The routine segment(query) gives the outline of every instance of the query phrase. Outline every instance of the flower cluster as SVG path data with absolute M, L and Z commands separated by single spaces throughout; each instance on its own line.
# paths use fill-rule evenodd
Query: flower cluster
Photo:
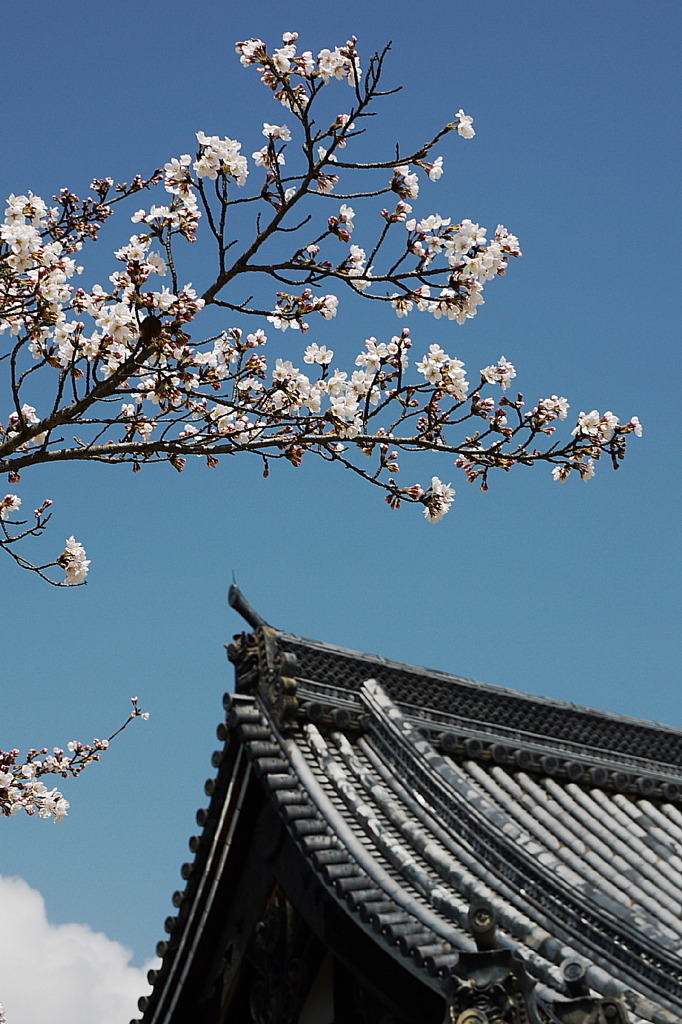
M 411 173 L 408 165 L 400 165 L 395 168 L 391 184 L 391 188 L 403 199 L 409 198 L 413 199 L 418 197 L 419 193 L 419 182 L 418 175 L 413 172 Z
M 194 163 L 194 169 L 199 178 L 207 177 L 212 180 L 216 179 L 219 173 L 225 174 L 235 179 L 238 185 L 243 186 L 248 175 L 248 167 L 246 158 L 240 154 L 241 144 L 229 138 L 221 139 L 217 136 L 207 136 L 202 130 L 196 134 L 200 156 Z
M 538 433 L 553 434 L 556 428 L 555 423 L 557 419 L 563 420 L 567 418 L 570 405 L 564 397 L 553 395 L 549 398 L 541 399 L 536 407 L 526 413 L 526 419 Z
M 424 515 L 428 521 L 434 523 L 440 521 L 449 510 L 454 498 L 456 491 L 448 484 L 444 484 L 437 476 L 433 476 L 430 487 L 421 500 L 424 505 Z
M 28 325 L 34 340 L 48 337 L 53 327 L 63 321 L 62 304 L 71 296 L 67 282 L 77 271 L 75 260 L 67 254 L 65 245 L 62 241 L 50 238 L 49 231 L 57 215 L 56 210 L 48 210 L 42 198 L 30 195 L 10 195 L 7 204 L 4 223 L 0 224 L 0 239 L 3 244 L 3 263 L 8 269 L 0 284 L 3 313 L 0 323 L 0 334 L 8 330 L 16 336 Z
M 463 361 L 449 357 L 439 345 L 431 344 L 429 351 L 417 365 L 417 369 L 422 373 L 428 382 L 435 387 L 442 389 L 462 402 L 466 400 L 469 384 L 466 378 L 466 373 Z
M 12 757 L 14 750 L 8 753 L 0 752 L 0 758 L 6 762 L 0 765 L 0 810 L 7 816 L 14 814 L 22 808 L 29 814 L 44 818 L 54 817 L 55 822 L 60 823 L 66 815 L 69 805 L 57 787 L 50 790 L 35 776 L 42 763 L 27 762 L 13 770 Z
M 56 562 L 64 569 L 66 577 L 65 581 L 67 585 L 78 585 L 85 582 L 89 570 L 90 560 L 85 557 L 86 553 L 84 547 L 71 536 L 66 540 L 66 547 Z
M 412 211 L 410 204 L 404 203 L 400 215 L 409 234 L 407 246 L 409 252 L 419 260 L 419 269 L 422 274 L 441 255 L 447 259 L 449 284 L 434 296 L 429 284 L 425 283 L 392 298 L 400 316 L 404 315 L 416 305 L 417 309 L 430 312 L 437 318 L 444 316 L 461 324 L 475 315 L 478 307 L 483 304 L 483 282 L 505 274 L 510 256 L 518 257 L 522 255 L 516 236 L 510 234 L 503 225 L 498 225 L 494 240 L 488 244 L 486 229 L 468 219 L 456 224 L 436 213 L 420 220 L 401 216 Z M 418 189 L 415 175 L 396 177 L 396 173 L 390 187 L 404 195 L 414 195 Z M 406 170 L 398 167 L 395 172 Z
M 10 519 L 11 515 L 19 509 L 22 503 L 20 498 L 14 494 L 7 494 L 0 502 L 0 519 L 6 521 Z
M 552 471 L 553 480 L 560 482 L 565 482 L 571 472 L 574 470 L 578 472 L 582 480 L 586 481 L 592 478 L 595 473 L 594 459 L 590 458 L 586 459 L 574 458 L 569 462 L 563 463 L 554 467 Z
M 607 441 L 612 437 L 614 429 L 619 425 L 618 417 L 609 411 L 601 415 L 597 410 L 593 410 L 589 413 L 580 412 L 576 427 L 572 432 L 573 436 L 588 437 Z
M 304 332 L 309 329 L 309 324 L 303 318 L 317 312 L 325 319 L 329 320 L 336 316 L 339 302 L 337 296 L 330 294 L 316 297 L 310 289 L 305 289 L 301 295 L 292 295 L 279 291 L 276 307 L 272 314 L 267 319 L 278 329 L 284 331 L 289 328 L 300 329 Z
M 624 443 L 626 435 L 633 433 L 637 436 L 642 436 L 643 431 L 642 424 L 636 416 L 623 425 L 610 410 L 601 415 L 596 409 L 588 413 L 580 412 L 576 426 L 571 435 L 576 438 L 578 446 L 568 459 L 555 465 L 552 471 L 553 479 L 564 483 L 572 471 L 578 472 L 582 480 L 590 480 L 595 474 L 595 463 L 600 457 L 605 447 L 609 449 L 616 465 L 616 459 L 622 459 L 624 452 Z M 567 412 L 568 406 L 565 399 L 557 399 L 553 396 Z
M 512 379 L 516 377 L 516 369 L 503 355 L 495 366 L 486 366 L 481 372 L 483 379 L 488 383 L 499 383 L 503 390 L 508 389 Z
M 28 814 L 44 818 L 54 817 L 55 822 L 60 823 L 67 814 L 69 804 L 57 788 L 48 789 L 40 779 L 47 775 L 59 775 L 64 778 L 78 775 L 90 763 L 99 759 L 102 751 L 108 749 L 108 740 L 95 739 L 92 744 L 86 745 L 73 741 L 68 744 L 69 755 L 56 746 L 50 754 L 46 748 L 28 751 L 25 761 L 19 761 L 19 751 L 15 749 L 7 752 L 0 750 L 0 812 L 7 816 L 13 815 L 23 808 Z
M 264 84 L 271 88 L 278 100 L 294 112 L 304 110 L 310 101 L 312 93 L 311 86 L 317 81 L 327 84 L 333 79 L 346 79 L 351 86 L 357 87 L 362 74 L 354 37 L 346 42 L 345 46 L 322 49 L 315 60 L 310 50 L 297 54 L 298 32 L 285 32 L 282 38 L 284 45 L 269 53 L 266 44 L 258 38 L 237 42 L 235 48 L 244 67 L 255 64 Z

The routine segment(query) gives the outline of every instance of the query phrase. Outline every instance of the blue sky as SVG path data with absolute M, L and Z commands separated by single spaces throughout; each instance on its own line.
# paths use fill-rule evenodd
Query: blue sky
M 679 372 L 679 282 L 673 225 L 679 222 L 679 4 L 671 2 L 461 3 L 275 3 L 119 3 L 103 12 L 78 0 L 65 7 L 38 0 L 12 12 L 12 45 L 3 57 L 2 191 L 50 195 L 65 184 L 82 194 L 94 175 L 128 179 L 193 148 L 196 130 L 239 138 L 248 154 L 261 145 L 261 122 L 281 122 L 281 109 L 233 52 L 234 41 L 257 35 L 275 45 L 285 30 L 298 30 L 302 48 L 334 47 L 354 32 L 365 55 L 393 39 L 385 81 L 404 86 L 372 124 L 380 153 L 423 140 L 462 107 L 475 118 L 476 140 L 446 139 L 444 178 L 423 189 L 419 212 L 468 217 L 492 229 L 500 221 L 519 236 L 525 256 L 486 289 L 486 306 L 463 328 L 421 316 L 409 321 L 417 345 L 437 342 L 478 368 L 507 355 L 518 367 L 518 386 L 530 398 L 565 393 L 574 410 L 611 409 L 624 420 L 637 413 L 646 428 L 617 474 L 601 463 L 594 481 L 555 484 L 545 468 L 504 475 L 483 495 L 451 466 L 426 456 L 419 477 L 451 479 L 459 494 L 444 522 L 430 526 L 413 506 L 393 513 L 368 486 L 320 463 L 277 466 L 265 481 L 256 460 L 224 460 L 217 470 L 191 466 L 182 476 L 163 466 L 133 476 L 128 468 L 68 466 L 25 473 L 21 487 L 27 508 L 49 496 L 56 502 L 49 551 L 74 532 L 93 561 L 88 587 L 59 592 L 1 562 L 3 746 L 53 745 L 114 731 L 135 693 L 152 717 L 124 734 L 100 765 L 65 790 L 73 809 L 63 826 L 15 818 L 3 823 L 1 875 L 19 875 L 43 894 L 51 921 L 85 923 L 131 948 L 137 965 L 151 954 L 164 926 L 210 766 L 223 693 L 233 682 L 223 646 L 243 624 L 225 603 L 232 574 L 265 619 L 291 632 L 514 688 L 682 726 L 679 686 L 679 474 L 675 426 Z M 307 338 L 353 353 L 370 333 L 387 340 L 399 322 L 351 306 Z M 200 288 L 210 271 L 200 256 L 182 272 Z M 102 238 L 93 271 L 106 277 L 111 246 Z M 281 354 L 295 361 L 301 345 L 287 334 Z

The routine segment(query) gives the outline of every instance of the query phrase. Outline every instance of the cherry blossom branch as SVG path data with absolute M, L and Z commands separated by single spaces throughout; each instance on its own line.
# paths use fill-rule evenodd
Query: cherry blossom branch
M 84 577 L 87 573 L 89 562 L 84 559 L 85 552 L 72 536 L 68 539 L 66 548 L 58 558 L 48 563 L 37 565 L 15 551 L 14 546 L 29 537 L 38 537 L 43 533 L 51 517 L 51 513 L 45 514 L 45 509 L 53 504 L 48 498 L 40 508 L 34 511 L 35 523 L 26 529 L 27 521 L 17 521 L 9 520 L 9 514 L 21 506 L 21 499 L 16 495 L 8 493 L 0 503 L 0 547 L 10 555 L 19 567 L 35 573 L 45 581 L 54 586 L 80 585 L 86 582 Z M 67 569 L 66 581 L 54 581 L 45 571 L 56 566 Z M 11 532 L 11 527 L 20 527 L 19 532 Z
M 54 818 L 55 823 L 62 823 L 70 805 L 57 788 L 49 790 L 41 780 L 47 776 L 78 777 L 87 766 L 100 760 L 102 752 L 107 750 L 111 742 L 126 729 L 135 718 L 148 719 L 149 713 L 141 711 L 137 697 L 132 697 L 132 709 L 127 719 L 108 739 L 102 740 L 95 738 L 91 744 L 84 745 L 78 741 L 72 741 L 67 744 L 68 754 L 61 748 L 55 747 L 50 754 L 47 748 L 29 750 L 24 759 L 20 759 L 20 751 L 16 749 L 5 751 L 0 749 L 0 815 L 11 816 L 23 809 L 28 815 L 43 818 Z
M 443 156 L 432 157 L 432 149 L 452 134 L 471 140 L 474 122 L 463 110 L 408 156 L 357 162 L 347 157 L 379 100 L 395 91 L 379 88 L 388 47 L 371 58 L 364 77 L 355 38 L 332 50 L 298 52 L 296 33 L 285 33 L 282 46 L 271 50 L 258 38 L 236 44 L 242 65 L 255 69 L 294 125 L 263 123 L 264 145 L 252 155 L 256 184 L 248 196 L 249 162 L 236 139 L 197 132 L 195 157 L 183 153 L 151 176 L 113 187 L 112 179 L 97 179 L 86 201 L 63 189 L 51 209 L 37 196 L 10 196 L 0 233 L 0 331 L 11 339 L 5 364 L 10 408 L 0 419 L 0 469 L 14 485 L 24 470 L 40 464 L 69 461 L 145 464 L 167 462 L 181 472 L 190 456 L 201 456 L 213 468 L 222 454 L 255 454 L 265 462 L 283 457 L 297 467 L 309 453 L 340 464 L 381 489 L 393 508 L 405 501 L 422 505 L 427 520 L 437 522 L 453 504 L 454 488 L 432 475 L 430 485 L 397 483 L 398 456 L 429 452 L 487 490 L 490 471 L 546 463 L 561 483 L 573 472 L 588 481 L 602 455 L 618 468 L 630 433 L 642 433 L 636 416 L 622 423 L 612 412 L 581 412 L 564 441 L 556 433 L 568 415 L 569 401 L 555 394 L 530 407 L 505 395 L 517 369 L 504 357 L 476 372 L 472 387 L 464 362 L 433 343 L 411 364 L 412 333 L 406 328 L 386 341 L 368 337 L 348 370 L 337 367 L 333 351 L 313 342 L 302 351 L 305 373 L 291 359 L 269 354 L 280 331 L 307 333 L 316 319 L 334 320 L 340 307 L 338 296 L 324 290 L 342 284 L 347 295 L 385 304 L 399 319 L 424 314 L 464 325 L 479 312 L 486 283 L 504 275 L 521 251 L 518 239 L 500 223 L 492 234 L 468 217 L 413 213 L 423 175 L 435 183 L 443 176 Z M 82 545 L 71 536 L 55 561 L 40 566 L 21 555 L 16 546 L 42 533 L 50 517 L 44 502 L 33 525 L 11 519 L 22 500 L 9 492 L 0 504 L 1 545 L 19 565 L 60 586 L 84 584 L 90 564 Z M 131 214 L 137 231 L 114 255 L 119 267 L 104 284 L 85 290 L 69 283 L 79 271 L 74 258 L 86 241 L 96 239 L 113 206 L 158 186 L 160 200 Z M 203 217 L 218 255 L 210 277 L 198 291 L 180 280 Z M 198 319 L 208 305 L 261 324 L 249 333 L 235 323 L 202 340 Z M 351 88 L 346 113 L 327 114 L 321 105 L 339 80 Z M 256 209 L 255 232 L 245 235 L 241 217 Z M 285 289 L 264 298 L 262 282 Z M 154 288 L 155 277 L 167 275 L 172 287 Z M 50 578 L 54 567 L 65 570 L 63 582 Z M 241 238 L 240 247 L 230 264 L 228 254 Z M 377 198 L 395 197 L 380 210 Z M 364 247 L 352 241 L 363 230 Z

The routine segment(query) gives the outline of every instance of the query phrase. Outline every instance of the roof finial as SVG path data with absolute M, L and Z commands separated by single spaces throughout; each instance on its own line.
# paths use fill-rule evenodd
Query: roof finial
M 264 618 L 257 613 L 246 599 L 237 585 L 233 582 L 230 586 L 228 593 L 228 604 L 237 611 L 253 629 L 264 627 L 269 625 Z

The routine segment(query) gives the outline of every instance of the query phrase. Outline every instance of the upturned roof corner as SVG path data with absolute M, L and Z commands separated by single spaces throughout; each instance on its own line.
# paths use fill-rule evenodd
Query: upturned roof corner
M 235 684 L 237 692 L 252 692 L 257 690 L 279 728 L 284 728 L 290 723 L 296 720 L 300 705 L 297 695 L 297 683 L 296 678 L 297 662 L 295 653 L 283 650 L 278 641 L 278 632 L 263 619 L 253 608 L 236 585 L 231 584 L 228 594 L 228 602 L 246 621 L 255 631 L 251 634 L 243 633 L 234 637 L 234 642 L 227 647 L 228 658 L 235 664 L 236 679 Z

